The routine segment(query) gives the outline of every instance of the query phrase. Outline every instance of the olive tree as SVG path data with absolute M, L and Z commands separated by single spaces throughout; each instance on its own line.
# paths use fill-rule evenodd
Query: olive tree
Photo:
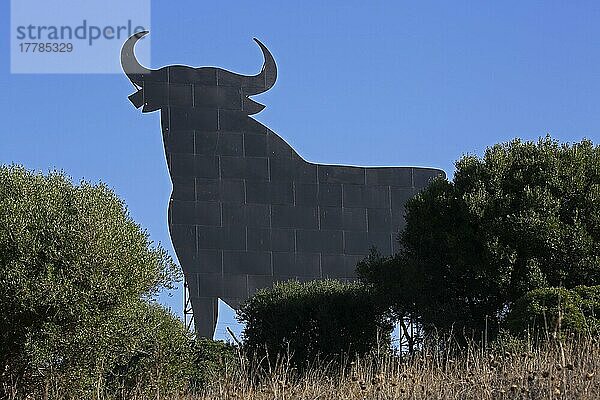
M 183 386 L 182 369 L 192 368 L 186 359 L 191 338 L 179 320 L 161 307 L 152 303 L 153 296 L 161 289 L 171 287 L 179 277 L 178 269 L 163 247 L 151 243 L 148 233 L 132 220 L 123 202 L 106 185 L 83 182 L 77 185 L 62 173 L 53 172 L 46 175 L 29 171 L 19 166 L 0 166 L 0 370 L 0 387 L 16 387 L 24 396 L 54 385 L 62 385 L 72 391 L 74 396 L 86 397 L 99 387 L 123 392 L 133 385 L 156 390 Z M 159 370 L 162 381 L 150 377 Z

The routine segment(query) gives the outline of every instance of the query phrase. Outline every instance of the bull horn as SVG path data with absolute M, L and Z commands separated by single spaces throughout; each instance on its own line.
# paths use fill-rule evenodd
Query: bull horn
M 129 38 L 127 40 L 124 44 L 121 51 L 121 64 L 124 71 L 130 80 L 134 83 L 141 81 L 140 75 L 149 74 L 153 71 L 141 65 L 138 61 L 135 55 L 134 48 L 137 41 L 148 34 L 148 31 L 143 31 L 134 34 Z
M 277 76 L 277 67 L 274 59 L 272 55 L 265 45 L 256 38 L 253 39 L 259 46 L 263 54 L 264 60 L 263 66 L 260 73 L 254 76 L 250 77 L 264 83 L 264 88 L 247 88 L 244 92 L 248 95 L 254 95 L 259 94 L 265 92 L 271 88 L 275 83 Z

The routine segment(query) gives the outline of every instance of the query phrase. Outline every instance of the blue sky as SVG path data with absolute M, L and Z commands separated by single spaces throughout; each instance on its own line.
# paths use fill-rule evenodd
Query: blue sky
M 293 2 L 271 1 L 252 2 L 232 1 L 152 1 L 152 68 L 176 63 L 198 66 L 218 66 L 241 73 L 257 73 L 263 59 L 251 37 L 260 38 L 272 52 L 280 68 L 276 86 L 256 99 L 268 107 L 255 117 L 278 133 L 309 161 L 372 166 L 384 165 L 441 167 L 451 176 L 455 159 L 466 153 L 482 154 L 486 146 L 518 137 L 532 140 L 547 133 L 562 141 L 576 141 L 586 137 L 597 143 L 600 133 L 600 3 L 596 1 L 506 1 L 502 2 L 430 1 L 313 1 Z M 2 121 L 0 148 L 0 163 L 19 163 L 36 170 L 62 169 L 74 178 L 105 182 L 125 200 L 134 219 L 147 229 L 153 239 L 172 251 L 167 228 L 167 206 L 171 188 L 165 161 L 157 113 L 143 115 L 126 100 L 133 90 L 124 75 L 11 75 L 9 56 L 9 1 L 1 4 L 0 78 Z M 163 295 L 160 300 L 181 315 L 182 291 Z M 222 322 L 231 323 L 234 317 L 228 312 Z

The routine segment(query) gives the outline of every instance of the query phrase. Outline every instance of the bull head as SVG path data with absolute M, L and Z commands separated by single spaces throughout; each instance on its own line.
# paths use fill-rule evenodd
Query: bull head
M 193 107 L 225 108 L 231 105 L 232 96 L 239 96 L 239 110 L 247 115 L 257 114 L 265 107 L 247 97 L 259 94 L 270 89 L 275 83 L 277 75 L 277 68 L 273 57 L 267 48 L 258 39 L 254 38 L 263 53 L 264 61 L 262 69 L 257 75 L 249 76 L 238 74 L 218 68 L 210 67 L 194 68 L 186 66 L 170 66 L 155 70 L 148 69 L 140 64 L 135 56 L 134 49 L 138 40 L 147 35 L 149 31 L 143 31 L 135 34 L 128 39 L 122 47 L 121 60 L 123 70 L 137 90 L 129 99 L 136 108 L 143 107 L 141 112 L 151 112 L 170 105 Z M 188 90 L 190 94 L 188 101 L 186 95 Z

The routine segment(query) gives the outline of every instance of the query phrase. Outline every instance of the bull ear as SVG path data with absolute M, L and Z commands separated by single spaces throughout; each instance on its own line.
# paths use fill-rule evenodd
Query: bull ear
M 242 109 L 246 115 L 253 115 L 258 113 L 263 110 L 265 106 L 245 96 L 244 95 L 242 102 Z
M 136 108 L 140 108 L 143 104 L 144 100 L 143 97 L 143 92 L 142 90 L 138 90 L 137 92 L 129 96 L 128 97 L 128 98 L 135 107 Z
M 148 31 L 143 31 L 133 34 L 124 44 L 121 51 L 121 64 L 125 73 L 134 85 L 142 81 L 142 76 L 153 72 L 139 63 L 135 55 L 134 48 L 137 41 L 148 34 Z

